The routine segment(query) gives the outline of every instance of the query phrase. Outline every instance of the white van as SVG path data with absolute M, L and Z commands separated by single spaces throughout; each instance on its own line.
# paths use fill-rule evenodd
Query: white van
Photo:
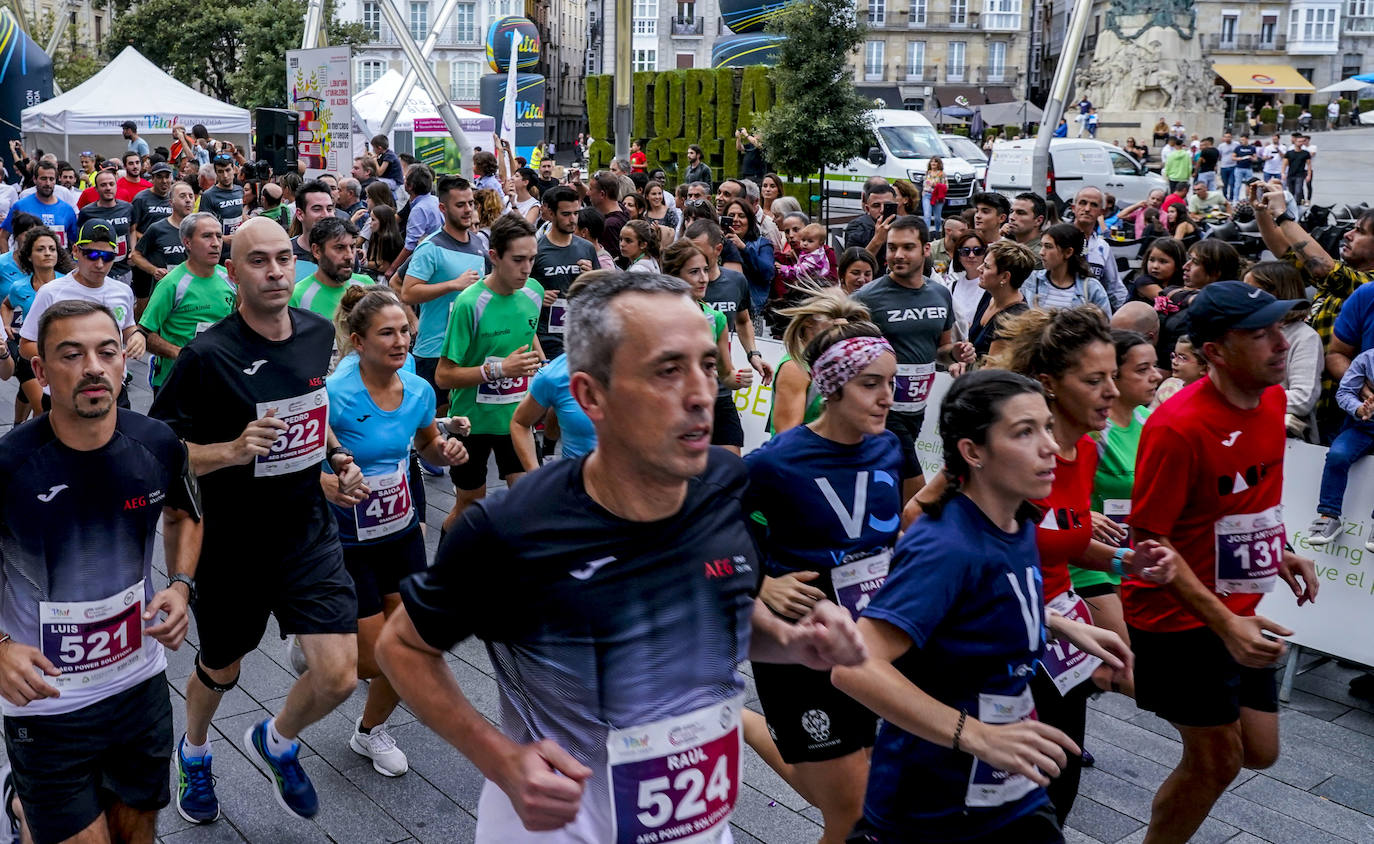
M 968 206 L 971 195 L 976 191 L 973 167 L 953 155 L 929 121 L 919 112 L 878 108 L 868 113 L 873 116 L 873 135 L 870 147 L 865 156 L 855 158 L 833 170 L 826 170 L 825 188 L 833 211 L 859 211 L 863 186 L 870 177 L 880 176 L 892 182 L 898 179 L 907 179 L 919 187 L 923 181 L 930 157 L 941 157 L 949 187 L 944 209 L 944 215 L 957 214 Z
M 1107 142 L 1090 139 L 1055 138 L 1051 140 L 1048 185 L 1032 184 L 1031 169 L 1035 138 L 1016 141 L 997 142 L 994 146 L 987 170 L 987 189 L 1012 198 L 1018 193 L 1034 191 L 1057 203 L 1059 208 L 1066 208 L 1080 187 L 1091 186 L 1113 195 L 1119 208 L 1144 200 L 1154 188 L 1168 191 L 1168 183 L 1161 175 L 1151 172 L 1131 155 Z

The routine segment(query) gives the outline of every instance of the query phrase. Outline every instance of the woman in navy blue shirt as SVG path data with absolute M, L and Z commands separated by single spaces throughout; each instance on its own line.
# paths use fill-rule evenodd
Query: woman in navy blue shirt
M 833 670 L 832 682 L 883 718 L 873 753 L 862 821 L 850 840 L 896 844 L 963 842 L 1050 844 L 1064 840 L 1044 787 L 1080 749 L 1060 730 L 1036 721 L 1029 683 L 1049 636 L 1060 637 L 1118 667 L 1130 659 L 1129 650 L 1116 634 L 1045 613 L 1034 526 L 1037 514 L 1028 502 L 1048 495 L 1054 480 L 1056 444 L 1051 432 L 1051 415 L 1039 384 L 1014 373 L 988 370 L 956 379 L 941 407 L 940 427 L 950 483 L 945 493 L 898 542 L 888 578 L 858 622 L 871 656 L 860 666 Z

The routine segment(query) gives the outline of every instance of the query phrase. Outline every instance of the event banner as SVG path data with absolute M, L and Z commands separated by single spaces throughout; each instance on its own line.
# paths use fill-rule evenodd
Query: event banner
M 1290 589 L 1280 579 L 1261 603 L 1259 613 L 1295 631 L 1290 642 L 1365 665 L 1374 665 L 1374 637 L 1354 634 L 1367 628 L 1374 606 L 1374 554 L 1364 546 L 1374 538 L 1374 460 L 1360 460 L 1350 472 L 1341 531 L 1332 542 L 1319 548 L 1308 541 L 1307 527 L 1314 518 L 1326 448 L 1289 439 L 1284 467 L 1283 516 L 1290 544 L 1297 553 L 1314 561 L 1320 588 L 1316 605 L 1298 607 Z M 756 380 L 750 388 L 736 391 L 735 402 L 743 424 L 745 453 L 762 445 L 768 439 L 767 428 L 773 391 Z M 952 379 L 940 372 L 932 387 L 922 431 L 916 445 L 918 458 L 928 478 L 943 465 L 941 442 L 937 430 L 938 410 Z M 780 342 L 759 339 L 757 348 L 774 369 L 784 352 Z M 737 338 L 732 338 L 732 356 L 735 366 L 743 366 L 747 357 Z M 1371 557 L 1371 570 L 1363 566 L 1366 553 Z
M 287 106 L 300 114 L 297 155 L 306 163 L 306 179 L 312 178 L 324 172 L 347 173 L 351 171 L 353 157 L 351 75 L 351 49 L 345 45 L 304 50 L 287 50 Z

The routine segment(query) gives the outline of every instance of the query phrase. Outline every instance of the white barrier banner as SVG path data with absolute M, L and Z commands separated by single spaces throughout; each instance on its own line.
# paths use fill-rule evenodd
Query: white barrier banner
M 347 174 L 352 166 L 353 152 L 351 75 L 351 49 L 346 45 L 303 50 L 287 50 L 287 105 L 300 114 L 297 138 L 297 154 L 306 164 L 306 178 L 311 179 L 322 173 Z
M 1320 549 L 1307 541 L 1307 529 L 1315 513 L 1326 448 L 1289 440 L 1284 467 L 1283 512 L 1289 540 L 1298 554 L 1313 559 L 1321 588 L 1315 605 L 1298 608 L 1290 590 L 1281 581 L 1262 601 L 1259 612 L 1293 630 L 1292 643 L 1367 665 L 1374 665 L 1374 635 L 1370 635 L 1370 618 L 1374 618 L 1374 573 L 1362 565 L 1368 553 L 1374 569 L 1374 553 L 1364 548 L 1374 535 L 1374 460 L 1361 460 L 1350 472 L 1341 533 L 1330 543 Z M 758 447 L 768 439 L 767 427 L 773 391 L 756 380 L 752 387 L 734 393 L 744 432 L 744 453 Z M 928 478 L 943 465 L 942 450 L 937 428 L 938 410 L 952 380 L 945 373 L 938 373 L 928 401 L 928 410 L 917 445 L 917 456 Z M 759 339 L 757 347 L 773 368 L 784 353 L 780 342 Z M 738 367 L 746 358 L 737 338 L 732 339 L 732 357 Z

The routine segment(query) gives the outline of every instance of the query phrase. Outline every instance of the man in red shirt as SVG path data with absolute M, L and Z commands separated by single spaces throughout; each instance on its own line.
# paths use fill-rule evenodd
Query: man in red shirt
M 152 187 L 151 183 L 140 177 L 142 162 L 140 155 L 134 151 L 128 151 L 123 155 L 124 174 L 118 181 L 116 199 L 130 203 L 137 194 Z
M 1287 550 L 1281 503 L 1285 449 L 1285 399 L 1282 387 L 1289 345 L 1279 328 L 1283 318 L 1303 301 L 1279 299 L 1236 281 L 1221 281 L 1205 287 L 1189 308 L 1192 341 L 1210 363 L 1209 375 L 1183 389 L 1151 415 L 1140 438 L 1130 520 L 1136 542 L 1151 539 L 1173 546 L 1186 562 L 1168 586 L 1123 580 L 1122 597 L 1134 653 L 1137 704 L 1171 722 L 1183 737 L 1183 758 L 1156 795 L 1145 843 L 1186 842 L 1242 767 L 1266 768 L 1276 760 L 1279 748 L 1275 664 L 1285 645 L 1269 635 L 1288 636 L 1292 632 L 1254 613 L 1264 592 L 1272 590 L 1276 576 L 1286 581 L 1301 605 L 1316 598 L 1317 582 L 1312 562 Z

